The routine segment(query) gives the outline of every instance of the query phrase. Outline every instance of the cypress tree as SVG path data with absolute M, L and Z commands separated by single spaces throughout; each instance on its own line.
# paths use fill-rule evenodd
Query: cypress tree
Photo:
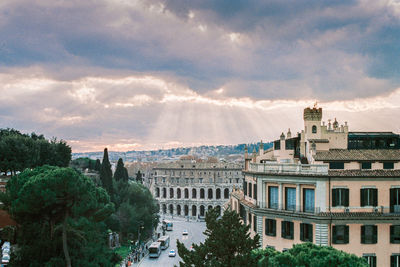
M 128 172 L 127 168 L 124 167 L 124 179 L 123 177 L 124 182 L 128 182 L 129 178 Z
M 125 171 L 124 164 L 122 158 L 119 158 L 116 169 L 114 175 L 114 179 L 117 181 L 124 180 L 125 182 Z
M 97 159 L 95 165 L 95 170 L 100 172 L 101 170 L 101 163 L 99 159 Z
M 111 200 L 113 197 L 113 191 L 112 174 L 111 165 L 109 161 L 108 152 L 107 148 L 105 148 L 104 151 L 102 165 L 101 163 L 100 180 L 101 178 L 103 188 L 106 189 L 106 190 L 110 196 Z

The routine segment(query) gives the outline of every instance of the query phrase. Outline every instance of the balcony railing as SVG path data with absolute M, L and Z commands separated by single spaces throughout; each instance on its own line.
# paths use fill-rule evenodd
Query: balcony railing
M 248 171 L 252 172 L 267 173 L 278 173 L 299 174 L 309 174 L 328 175 L 329 164 L 305 164 L 283 163 L 268 162 L 266 163 L 250 163 Z

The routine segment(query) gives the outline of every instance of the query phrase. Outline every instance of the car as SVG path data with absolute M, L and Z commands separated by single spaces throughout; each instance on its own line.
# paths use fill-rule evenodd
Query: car
M 175 257 L 176 255 L 176 251 L 172 249 L 172 250 L 169 251 L 169 257 Z
M 6 247 L 10 248 L 10 242 L 6 242 L 8 241 L 4 242 L 3 246 L 2 244 L 2 249 L 6 248 Z
M 188 231 L 187 230 L 183 230 L 182 234 L 184 235 L 188 235 Z
M 7 247 L 2 250 L 2 254 L 10 254 L 10 248 Z

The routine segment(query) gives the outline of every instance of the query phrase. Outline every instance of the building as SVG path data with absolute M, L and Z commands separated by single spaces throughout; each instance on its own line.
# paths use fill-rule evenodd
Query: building
M 217 208 L 220 212 L 224 210 L 224 206 L 229 200 L 230 194 L 234 188 L 238 188 L 242 186 L 243 182 L 242 170 L 243 166 L 238 164 L 217 162 L 216 163 L 206 162 L 198 162 L 191 160 L 183 160 L 171 163 L 162 163 L 153 168 L 151 191 L 160 204 L 160 213 L 181 216 L 188 216 L 194 219 L 204 216 L 206 211 L 212 208 Z
M 241 214 L 245 223 L 251 225 L 251 235 L 260 234 L 263 247 L 271 246 L 281 251 L 291 248 L 293 244 L 304 242 L 312 242 L 319 245 L 330 246 L 343 251 L 367 258 L 371 266 L 400 266 L 400 135 L 389 132 L 350 132 L 347 123 L 340 126 L 336 119 L 331 123 L 322 123 L 322 108 L 305 108 L 304 113 L 304 129 L 293 138 L 290 131 L 281 134 L 280 139 L 275 141 L 273 148 L 264 151 L 261 143 L 258 153 L 245 153 L 245 167 L 243 171 L 245 178 L 243 188 L 232 193 L 231 208 Z

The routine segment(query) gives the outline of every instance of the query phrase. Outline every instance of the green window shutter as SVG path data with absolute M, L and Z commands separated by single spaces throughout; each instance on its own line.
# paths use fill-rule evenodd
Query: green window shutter
M 333 207 L 337 206 L 337 194 L 338 190 L 336 189 L 332 189 L 332 205 Z
M 395 189 L 393 188 L 391 189 L 390 190 L 390 212 L 394 212 L 395 196 Z
M 276 236 L 276 220 L 272 220 L 272 228 L 273 236 Z
M 303 241 L 304 241 L 304 228 L 305 224 L 303 223 L 301 223 L 300 226 L 300 240 Z
M 392 224 L 390 227 L 390 243 L 394 243 L 394 227 Z
M 348 207 L 349 205 L 349 189 L 344 189 L 343 192 L 344 199 L 343 200 L 343 206 Z
M 344 243 L 347 244 L 349 243 L 349 226 L 345 226 L 345 234 Z
M 290 238 L 293 239 L 294 237 L 294 223 L 292 222 L 290 222 Z
M 336 244 L 337 240 L 336 233 L 336 226 L 333 226 L 332 229 L 332 243 Z
M 309 224 L 309 232 L 308 230 L 309 234 L 309 241 L 312 242 L 313 242 L 313 225 L 311 224 Z
M 364 189 L 360 189 L 360 201 L 361 207 L 365 206 L 365 194 L 366 190 Z
M 285 223 L 283 220 L 281 223 L 281 237 L 286 237 L 285 228 Z
M 373 227 L 373 243 L 375 244 L 377 243 L 378 235 L 378 230 L 376 225 L 374 226 Z
M 361 227 L 361 243 L 364 244 L 365 244 L 365 227 L 363 224 Z
M 376 206 L 374 207 L 378 206 L 378 189 L 373 189 L 372 192 L 373 206 Z

